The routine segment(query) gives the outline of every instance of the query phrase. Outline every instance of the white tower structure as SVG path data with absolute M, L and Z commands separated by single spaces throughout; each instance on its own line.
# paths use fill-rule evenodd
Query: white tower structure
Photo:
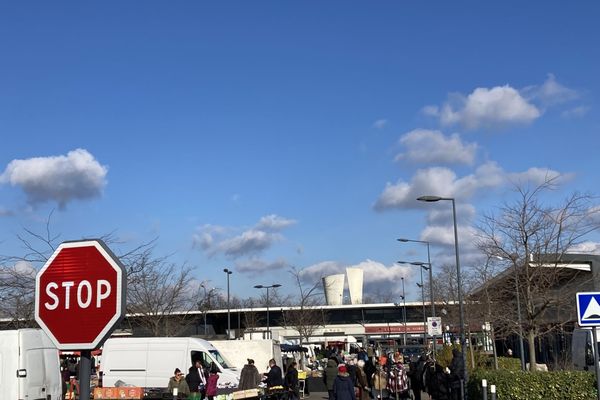
M 345 274 L 336 274 L 323 277 L 323 284 L 325 296 L 326 304 L 329 305 L 342 305 L 343 301 L 343 294 L 345 279 Z
M 346 273 L 348 280 L 348 286 L 351 304 L 362 304 L 363 290 L 363 284 L 364 270 L 360 268 L 346 268 Z

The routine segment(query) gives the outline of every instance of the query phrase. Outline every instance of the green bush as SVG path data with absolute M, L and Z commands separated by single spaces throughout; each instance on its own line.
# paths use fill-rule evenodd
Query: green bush
M 525 400 L 597 400 L 594 375 L 588 372 L 580 371 L 532 372 L 501 370 L 496 371 L 490 370 L 476 370 L 471 373 L 467 388 L 470 400 L 483 399 L 481 384 L 481 379 L 486 379 L 488 383 L 488 395 L 491 384 L 496 385 L 497 399 Z

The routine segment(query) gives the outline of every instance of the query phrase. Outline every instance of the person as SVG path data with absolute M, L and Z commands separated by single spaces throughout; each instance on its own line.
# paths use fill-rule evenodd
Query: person
M 168 392 L 174 396 L 178 396 L 180 398 L 187 398 L 190 393 L 189 387 L 187 383 L 184 378 L 184 375 L 179 368 L 175 368 L 174 375 L 169 379 L 168 386 Z M 175 389 L 177 390 L 175 393 Z
M 280 367 L 276 365 L 276 361 L 272 358 L 269 362 L 269 370 L 266 375 L 266 380 L 267 388 L 278 386 L 283 386 L 282 372 Z
M 450 372 L 450 376 L 451 398 L 457 400 L 461 399 L 461 394 L 462 380 L 465 374 L 465 366 L 461 351 L 455 348 L 452 351 L 453 357 L 449 366 Z
M 323 376 L 324 382 L 327 388 L 329 400 L 334 400 L 333 385 L 338 373 L 338 367 L 336 362 L 333 357 L 328 359 L 326 367 Z
M 288 400 L 299 400 L 299 389 L 298 372 L 296 367 L 297 365 L 296 361 L 292 361 L 288 366 L 285 378 L 285 387 L 287 388 L 288 396 Z
M 196 359 L 193 364 L 189 369 L 188 374 L 186 377 L 186 381 L 188 384 L 190 392 L 193 396 L 198 396 L 203 400 L 206 394 L 205 388 L 206 386 L 206 372 L 202 365 L 200 359 Z
M 340 364 L 338 367 L 338 373 L 334 381 L 333 388 L 333 394 L 334 400 L 356 400 L 355 390 L 346 368 L 345 364 Z
M 356 385 L 359 389 L 359 394 L 360 400 L 370 400 L 369 392 L 369 388 L 368 384 L 367 377 L 364 371 L 365 361 L 361 359 L 357 360 L 356 373 L 357 380 L 356 381 Z
M 391 365 L 388 375 L 388 380 L 387 384 L 389 395 L 389 397 L 403 399 L 410 398 L 408 387 L 408 379 L 406 371 L 402 363 L 400 362 L 396 362 Z
M 372 378 L 373 385 L 372 386 L 372 395 L 374 399 L 380 399 L 387 398 L 387 374 L 383 366 L 378 364 L 376 367 L 376 371 Z
M 426 373 L 427 377 L 426 381 L 427 383 L 427 390 L 432 400 L 449 400 L 450 391 L 448 383 L 448 374 L 445 373 L 443 367 L 439 363 L 435 362 L 433 365 L 428 368 Z
M 216 364 L 213 362 L 211 365 L 209 376 L 208 375 L 206 386 L 206 395 L 209 400 L 213 400 L 217 393 L 217 382 L 219 378 L 218 371 Z
M 243 390 L 254 389 L 258 388 L 261 381 L 261 376 L 258 370 L 254 364 L 254 359 L 247 359 L 247 362 L 242 369 L 240 376 L 240 382 L 239 380 L 238 390 Z
M 350 358 L 347 363 L 346 365 L 347 371 L 353 384 L 353 386 L 357 386 L 356 383 L 356 378 L 357 380 L 356 373 L 356 366 L 354 358 Z

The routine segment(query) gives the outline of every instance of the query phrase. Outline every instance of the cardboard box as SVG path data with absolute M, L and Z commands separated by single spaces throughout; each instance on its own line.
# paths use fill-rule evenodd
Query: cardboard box
M 94 399 L 123 399 L 127 400 L 138 399 L 143 399 L 144 392 L 142 388 L 138 387 L 105 387 L 103 388 L 95 388 L 93 393 Z

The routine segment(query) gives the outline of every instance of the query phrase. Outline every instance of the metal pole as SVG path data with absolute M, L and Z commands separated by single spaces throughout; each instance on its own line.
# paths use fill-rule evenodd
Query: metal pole
M 593 326 L 595 327 L 592 327 L 593 341 L 593 346 L 594 360 L 596 376 L 597 395 L 597 399 L 600 400 L 600 373 L 599 360 L 598 349 L 597 342 L 598 344 L 597 331 L 597 327 Z
M 487 400 L 487 381 L 486 379 L 482 379 L 481 386 L 482 384 L 482 388 L 483 400 Z
M 266 310 L 267 328 L 267 339 L 270 339 L 270 332 L 269 313 L 269 288 L 267 285 L 266 290 Z
M 435 311 L 434 293 L 433 288 L 433 278 L 431 261 L 430 256 L 430 243 L 426 241 L 428 258 L 429 276 L 430 299 L 431 305 L 431 316 L 434 317 L 436 316 Z M 433 353 L 435 357 L 436 351 L 437 339 L 435 335 L 432 336 L 433 346 Z
M 404 346 L 407 346 L 407 330 L 406 309 L 405 288 L 404 277 L 401 278 L 402 282 L 402 289 L 403 309 L 403 313 L 404 333 Z
M 86 350 L 81 352 L 79 367 L 79 391 L 80 389 L 79 398 L 81 400 L 90 400 L 90 387 L 91 365 L 91 350 Z
M 231 273 L 230 271 L 227 271 L 227 303 L 228 311 L 227 315 L 228 321 L 227 339 L 231 338 L 230 337 L 230 289 L 230 281 L 229 277 Z
M 423 345 L 426 346 L 427 344 L 427 323 L 426 319 L 425 302 L 424 292 L 423 273 L 423 266 L 420 266 L 421 276 L 421 286 L 420 286 L 422 294 L 422 300 L 423 320 L 423 326 L 424 330 L 423 335 Z
M 454 228 L 455 244 L 455 251 L 457 275 L 458 295 L 459 307 L 460 325 L 461 348 L 463 363 L 465 366 L 463 379 L 465 385 L 468 380 L 468 372 L 466 366 L 466 353 L 465 328 L 464 309 L 462 291 L 462 283 L 460 263 L 458 242 L 457 223 L 455 202 L 455 198 L 451 198 L 452 204 Z M 463 389 L 462 398 L 466 399 L 466 394 Z

